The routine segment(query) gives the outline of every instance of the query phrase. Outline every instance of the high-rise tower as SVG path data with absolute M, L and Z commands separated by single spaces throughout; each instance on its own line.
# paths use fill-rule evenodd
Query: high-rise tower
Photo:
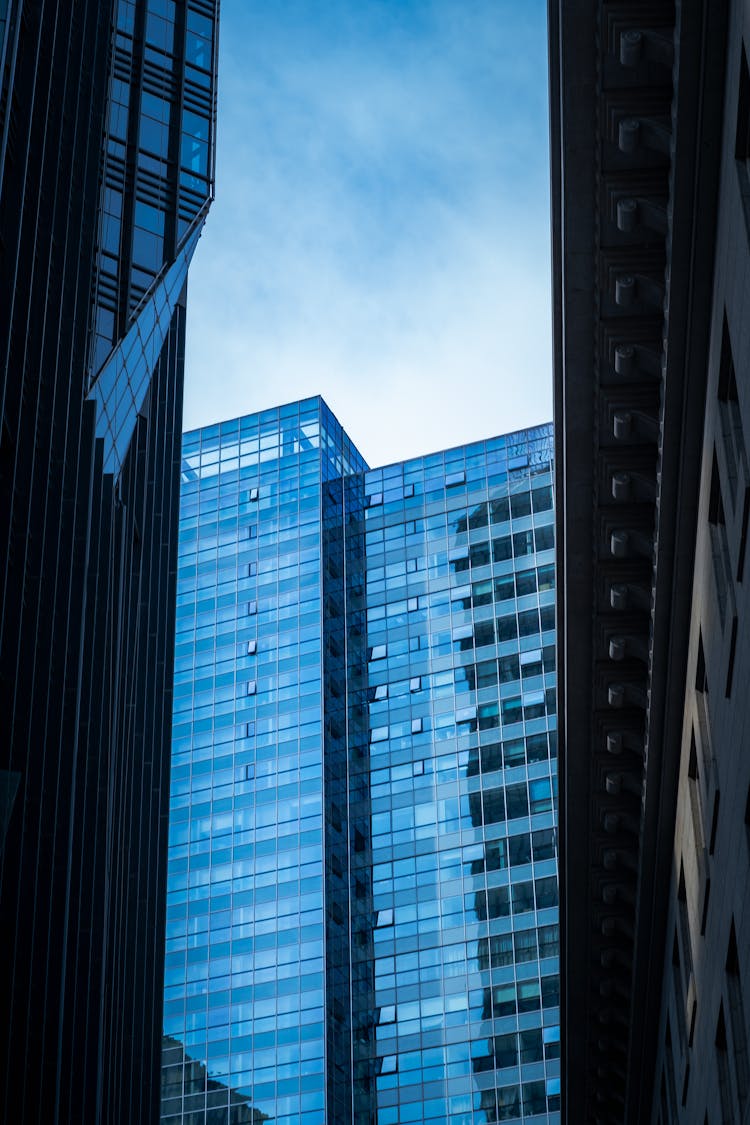
M 559 1096 L 558 939 L 555 788 L 554 552 L 551 477 L 551 427 L 546 426 L 370 471 L 319 398 L 186 434 L 183 454 L 165 995 L 165 1124 L 272 1120 L 287 1125 L 558 1121 Z
M 90 0 L 12 0 L 0 6 L 0 750 L 0 1119 L 16 1122 L 148 1122 L 158 1113 L 158 1050 L 161 1028 L 163 918 L 186 273 L 212 196 L 217 0 L 120 0 L 116 4 Z

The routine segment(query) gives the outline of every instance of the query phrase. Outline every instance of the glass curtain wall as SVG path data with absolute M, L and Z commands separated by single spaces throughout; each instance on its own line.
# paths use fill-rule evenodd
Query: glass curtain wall
M 559 987 L 555 791 L 554 547 L 551 478 L 551 427 L 544 427 L 369 472 L 365 477 L 370 781 L 375 1003 L 375 1075 L 378 1125 L 412 1122 L 459 1125 L 503 1121 L 559 1119 Z
M 558 927 L 555 816 L 554 550 L 549 426 L 369 472 L 322 400 L 315 399 L 188 434 L 184 444 L 177 629 L 166 977 L 164 1122 L 275 1121 L 282 1125 L 559 1121 Z
M 324 786 L 342 787 L 338 762 L 324 756 L 324 682 L 333 701 L 336 683 L 345 684 L 346 649 L 324 648 L 324 612 L 343 613 L 342 476 L 364 464 L 320 399 L 315 399 L 188 434 L 184 442 L 177 618 L 165 1001 L 165 1070 L 169 1070 L 169 1096 L 163 1100 L 163 1121 L 222 1122 L 232 1120 L 238 1106 L 252 1106 L 256 1119 L 308 1125 L 324 1120 L 326 1081 L 326 977 L 342 954 L 341 926 L 349 927 L 344 894 L 325 907 L 325 878 L 331 876 L 334 852 L 326 837 L 342 827 L 333 814 L 335 800 L 324 807 Z M 175 1081 L 174 1065 L 181 1051 L 202 1066 L 183 1066 L 183 1082 Z M 336 735 L 335 758 L 341 758 L 346 721 Z M 348 1004 L 342 1014 L 344 1031 L 348 1026 Z M 338 718 L 332 705 L 329 732 Z

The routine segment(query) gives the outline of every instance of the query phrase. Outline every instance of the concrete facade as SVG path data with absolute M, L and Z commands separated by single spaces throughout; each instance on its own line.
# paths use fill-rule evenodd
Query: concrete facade
M 743 687 L 750 661 L 745 560 L 750 493 L 746 443 L 750 373 L 750 176 L 748 172 L 750 4 L 614 2 L 550 3 L 550 38 L 556 417 L 560 769 L 563 1120 L 570 1122 L 741 1122 L 747 1119 L 750 1071 L 747 1042 L 748 920 L 746 898 L 749 841 L 750 720 Z
M 726 79 L 705 412 L 684 712 L 652 1120 L 663 1122 L 744 1122 L 749 1118 L 748 997 L 750 982 L 750 903 L 747 892 L 750 869 L 750 717 L 747 693 L 750 670 L 748 571 L 746 560 L 750 483 L 746 444 L 750 433 L 750 174 L 748 166 L 748 51 L 750 47 L 750 3 L 730 4 L 726 53 Z

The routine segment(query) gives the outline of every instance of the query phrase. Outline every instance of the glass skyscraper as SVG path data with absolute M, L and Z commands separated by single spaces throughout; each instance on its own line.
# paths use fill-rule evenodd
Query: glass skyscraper
M 554 559 L 550 425 L 370 471 L 324 403 L 316 398 L 186 434 L 183 449 L 169 865 L 162 1121 L 195 1125 L 272 1120 L 282 1125 L 559 1121 L 559 1013 L 555 785 Z

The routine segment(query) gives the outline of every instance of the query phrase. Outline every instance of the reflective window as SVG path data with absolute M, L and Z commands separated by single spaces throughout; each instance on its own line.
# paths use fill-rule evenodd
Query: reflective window
M 300 1125 L 339 1120 L 475 1125 L 535 1115 L 559 1123 L 559 938 L 556 863 L 554 592 L 552 545 L 550 426 L 369 471 L 324 403 L 317 398 L 186 434 L 183 451 L 164 1030 L 196 1063 L 181 1062 L 182 1095 L 228 1088 L 258 1119 Z M 182 136 L 203 145 L 202 124 L 188 121 Z M 203 1100 L 191 1110 L 207 1125 L 216 1109 Z M 188 22 L 189 33 L 210 43 L 198 21 Z

